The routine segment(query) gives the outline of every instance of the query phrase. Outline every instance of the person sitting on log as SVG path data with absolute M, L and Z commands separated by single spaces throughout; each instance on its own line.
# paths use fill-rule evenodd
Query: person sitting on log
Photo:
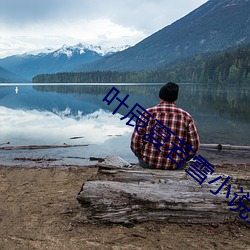
M 200 142 L 196 126 L 194 120 L 190 114 L 177 106 L 174 102 L 178 99 L 179 86 L 175 83 L 169 82 L 160 88 L 159 95 L 160 103 L 156 106 L 147 109 L 137 120 L 131 139 L 131 149 L 139 161 L 139 165 L 144 168 L 159 169 L 182 169 L 186 166 L 186 162 L 194 157 L 199 148 Z

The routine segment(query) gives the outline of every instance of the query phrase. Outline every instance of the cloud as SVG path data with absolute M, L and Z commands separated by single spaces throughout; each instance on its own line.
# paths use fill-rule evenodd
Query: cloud
M 82 42 L 92 44 L 96 44 L 108 46 L 122 46 L 126 44 L 132 45 L 145 37 L 145 33 L 142 32 L 130 27 L 126 27 L 112 22 L 108 19 L 95 19 L 91 20 L 80 19 L 69 22 L 63 21 L 59 23 L 49 23 L 49 20 L 42 23 L 31 24 L 27 25 L 21 29 L 17 28 L 13 28 L 11 32 L 0 24 L 0 30 L 2 31 L 0 34 L 0 58 L 12 54 L 20 54 L 35 50 L 43 49 L 47 47 L 58 48 L 64 44 L 73 45 Z
M 9 25 L 20 27 L 30 23 L 34 23 L 46 20 L 52 20 L 56 18 L 62 14 L 62 11 L 67 9 L 67 6 L 62 4 L 62 1 L 56 0 L 49 1 L 47 0 L 42 1 L 38 0 L 18 0 L 20 1 L 12 0 L 0 0 L 0 20 L 5 23 Z M 62 9 L 61 6 L 65 6 Z M 67 0 L 64 2 L 67 3 Z
M 123 125 L 125 124 L 120 121 L 120 115 L 113 115 L 100 110 L 85 116 L 81 116 L 81 114 L 77 117 L 68 116 L 68 111 L 62 112 L 58 114 L 46 111 L 41 112 L 36 110 L 16 110 L 0 106 L 1 127 L 0 136 L 2 141 L 10 141 L 13 145 L 20 145 L 23 141 L 25 145 L 40 144 L 61 144 L 65 143 L 72 144 L 72 140 L 69 138 L 76 136 L 82 136 L 84 143 L 97 144 L 103 143 L 111 138 L 109 135 L 124 135 L 132 132 L 131 127 Z
M 157 31 L 154 27 L 162 28 L 165 26 L 181 17 L 200 5 L 206 1 L 204 0 L 192 0 L 169 1 L 161 0 L 157 1 L 151 0 L 137 0 L 139 1 L 127 0 L 120 1 L 112 0 L 108 0 L 104 1 L 100 0 L 63 0 L 65 1 L 57 0 L 0 0 L 0 20 L 9 25 L 20 27 L 31 24 L 44 22 L 46 23 L 57 22 L 62 20 L 69 22 L 76 20 L 83 19 L 87 21 L 95 19 L 109 19 L 110 21 L 126 27 L 133 27 L 139 30 L 153 32 Z
M 113 46 L 118 46 L 128 44 L 132 45 L 162 28 L 170 24 L 185 15 L 205 2 L 206 0 L 188 0 L 171 1 L 161 0 L 157 1 L 153 0 L 125 0 L 121 1 L 113 0 L 63 0 L 0 0 L 0 45 L 1 55 L 15 51 L 8 48 L 17 48 L 20 52 L 24 52 L 38 48 L 47 47 L 57 47 L 66 44 L 72 45 L 79 42 L 84 42 L 98 44 L 104 43 Z M 4 47 L 7 43 L 11 47 Z

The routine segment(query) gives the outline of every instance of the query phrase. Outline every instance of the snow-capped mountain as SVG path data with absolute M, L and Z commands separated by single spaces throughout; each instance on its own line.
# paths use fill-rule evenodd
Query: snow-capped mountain
M 60 49 L 47 48 L 40 50 L 32 51 L 28 53 L 23 54 L 23 56 L 32 55 L 37 55 L 42 56 L 46 54 L 51 54 L 52 52 L 54 57 L 57 57 L 64 54 L 69 58 L 74 54 L 78 53 L 79 54 L 83 54 L 87 51 L 92 51 L 102 56 L 110 55 L 111 54 L 121 51 L 130 47 L 131 46 L 127 45 L 120 47 L 106 47 L 98 45 L 94 45 L 88 44 L 79 43 L 76 45 L 72 46 L 66 45 L 66 44 L 59 48 Z
M 49 73 L 64 72 L 73 71 L 77 67 L 84 64 L 88 63 L 93 62 L 101 58 L 123 50 L 129 47 L 129 46 L 107 48 L 107 47 L 91 45 L 87 44 L 80 43 L 73 46 L 64 45 L 60 48 L 55 50 L 50 48 L 47 48 L 41 51 L 34 51 L 20 55 L 15 55 L 0 59 L 0 66 L 8 70 L 31 80 L 31 78 L 38 74 Z
M 79 43 L 78 45 L 72 46 L 63 45 L 62 47 L 57 50 L 53 52 L 53 56 L 55 57 L 59 56 L 63 54 L 67 55 L 68 58 L 72 57 L 75 53 L 82 54 L 86 53 L 87 51 L 91 51 L 95 52 L 100 55 L 103 56 L 109 55 L 128 48 L 130 47 L 128 45 L 121 47 L 109 47 L 98 46 L 86 44 Z

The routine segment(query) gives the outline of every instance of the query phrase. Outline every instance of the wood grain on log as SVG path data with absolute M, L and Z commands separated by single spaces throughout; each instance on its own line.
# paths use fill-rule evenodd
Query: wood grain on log
M 239 175 L 231 176 L 230 182 L 232 186 L 229 200 L 226 197 L 228 182 L 224 187 L 217 195 L 213 195 L 210 190 L 216 191 L 228 175 L 221 173 L 215 173 L 212 175 L 208 175 L 207 180 L 201 185 L 184 171 L 145 170 L 135 166 L 131 169 L 111 169 L 101 166 L 95 175 L 90 178 L 82 187 L 77 197 L 87 215 L 87 221 L 95 223 L 98 222 L 104 222 L 121 223 L 125 221 L 132 221 L 136 222 L 153 221 L 184 223 L 221 223 L 238 221 L 247 223 L 238 217 L 239 212 L 230 211 L 228 204 L 234 196 L 234 192 L 238 192 L 240 187 L 244 186 L 244 191 L 249 190 L 250 186 L 250 179 L 243 175 Z M 222 175 L 222 179 L 208 185 L 209 181 L 218 177 Z

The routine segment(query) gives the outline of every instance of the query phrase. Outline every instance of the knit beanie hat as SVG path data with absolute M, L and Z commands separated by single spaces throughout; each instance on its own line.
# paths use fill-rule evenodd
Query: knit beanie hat
M 179 87 L 176 83 L 170 82 L 168 82 L 168 83 L 161 87 L 160 91 L 159 92 L 159 97 L 163 100 L 168 102 L 172 102 L 176 101 L 178 97 L 178 93 Z

